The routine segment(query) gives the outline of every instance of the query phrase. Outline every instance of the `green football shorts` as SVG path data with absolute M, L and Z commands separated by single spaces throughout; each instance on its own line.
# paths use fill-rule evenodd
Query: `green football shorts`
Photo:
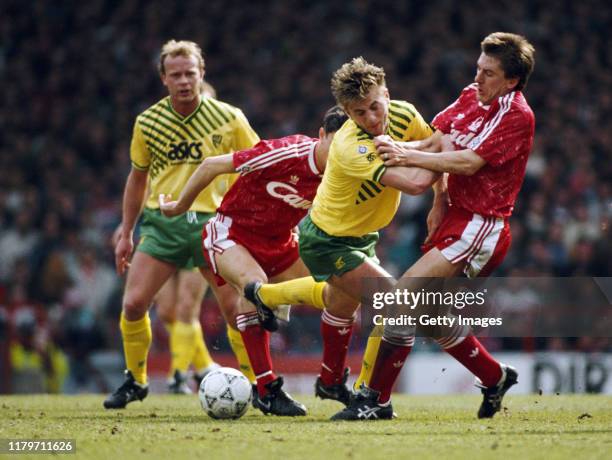
M 315 281 L 325 281 L 333 275 L 339 276 L 358 267 L 368 259 L 378 264 L 379 261 L 375 253 L 375 246 L 379 238 L 378 232 L 369 233 L 362 237 L 339 237 L 329 235 L 314 224 L 309 215 L 300 223 L 299 250 L 301 258 L 310 271 Z
M 173 217 L 166 217 L 162 215 L 159 209 L 153 209 L 145 208 L 140 229 L 141 238 L 137 250 L 145 253 L 157 259 L 174 264 L 179 268 L 188 269 L 207 266 L 203 253 L 201 236 L 203 225 L 215 214 L 190 211 L 182 215 Z

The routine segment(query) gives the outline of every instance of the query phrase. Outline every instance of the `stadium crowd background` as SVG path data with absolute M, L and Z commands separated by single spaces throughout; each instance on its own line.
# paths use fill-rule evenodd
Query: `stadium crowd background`
M 496 1 L 457 2 L 444 0 L 402 2 L 357 0 L 348 5 L 322 1 L 187 1 L 174 4 L 157 0 L 30 2 L 4 0 L 0 10 L 0 74 L 5 83 L 0 108 L 0 371 L 8 373 L 7 365 L 43 368 L 49 377 L 44 389 L 78 391 L 97 381 L 99 390 L 107 390 L 87 359 L 93 351 L 120 348 L 118 322 L 122 282 L 114 273 L 111 234 L 120 220 L 121 190 L 130 167 L 129 144 L 135 115 L 166 94 L 155 71 L 159 47 L 170 38 L 195 40 L 205 52 L 207 80 L 215 86 L 220 99 L 242 108 L 261 139 L 299 132 L 315 136 L 322 113 L 334 103 L 329 88 L 330 74 L 349 58 L 360 55 L 385 68 L 392 97 L 413 102 L 427 120 L 449 104 L 473 77 L 480 39 L 495 29 L 525 34 L 536 47 L 536 68 L 525 93 L 536 115 L 536 139 L 525 182 L 512 220 L 513 244 L 499 275 L 528 276 L 611 276 L 612 250 L 609 225 L 612 214 L 612 37 L 612 8 L 604 1 Z M 399 273 L 417 258 L 431 196 L 404 199 L 399 214 L 384 232 L 378 256 L 393 273 Z M 283 334 L 275 334 L 274 346 L 294 354 L 318 349 L 318 315 L 303 309 Z M 498 341 L 497 348 L 611 351 L 609 339 L 563 339 Z M 223 325 L 215 305 L 207 301 L 202 318 L 211 352 L 227 351 Z M 164 349 L 162 328 L 157 327 L 155 348 Z M 0 392 L 10 390 L 3 377 Z M 363 343 L 362 337 L 354 338 L 356 348 Z

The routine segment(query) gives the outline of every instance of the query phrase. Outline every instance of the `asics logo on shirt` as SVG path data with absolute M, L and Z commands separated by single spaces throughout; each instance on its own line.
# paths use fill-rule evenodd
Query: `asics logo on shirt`
M 270 195 L 283 201 L 294 208 L 303 209 L 309 209 L 312 203 L 297 194 L 298 190 L 287 184 L 281 182 L 271 181 L 266 186 L 266 190 Z
M 173 161 L 190 160 L 198 160 L 202 159 L 203 155 L 201 148 L 203 144 L 200 142 L 182 142 L 178 143 L 170 143 L 170 149 L 166 155 L 169 160 Z

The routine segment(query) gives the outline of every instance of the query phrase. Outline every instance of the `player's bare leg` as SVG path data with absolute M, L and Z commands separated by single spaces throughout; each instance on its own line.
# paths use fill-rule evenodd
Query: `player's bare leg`
M 315 387 L 316 394 L 322 397 L 338 400 L 346 404 L 351 394 L 345 384 L 348 377 L 345 366 L 347 349 L 352 333 L 355 314 L 361 299 L 361 286 L 363 277 L 388 279 L 392 284 L 391 276 L 379 266 L 369 260 L 341 277 L 334 277 L 327 282 L 316 283 L 310 276 L 276 284 L 263 284 L 254 293 L 266 307 L 268 302 L 272 302 L 270 306 L 274 307 L 276 302 L 290 302 L 312 304 L 320 303 L 322 308 L 328 307 L 323 311 L 321 328 L 324 344 L 324 352 L 321 375 L 317 380 Z M 381 340 L 374 332 L 369 339 L 364 356 L 374 360 Z M 361 368 L 360 383 L 367 380 L 372 371 L 372 365 Z M 300 259 L 297 264 L 300 270 L 308 270 Z
M 149 255 L 137 250 L 132 259 L 126 282 L 120 325 L 122 335 L 126 365 L 126 380 L 123 385 L 103 402 L 106 409 L 124 408 L 128 403 L 137 399 L 143 400 L 148 393 L 146 366 L 146 362 L 152 336 L 148 310 L 155 295 L 161 287 L 172 275 L 176 271 L 176 267 L 172 264 L 158 260 Z
M 171 277 L 170 277 L 158 292 L 154 298 L 154 302 L 157 309 L 157 315 L 163 323 L 169 335 L 173 325 L 176 320 L 176 303 L 178 279 L 178 272 Z
M 442 330 L 441 337 L 437 339 L 444 349 L 473 373 L 482 381 L 484 399 L 479 411 L 479 417 L 491 417 L 499 409 L 503 395 L 517 380 L 517 373 L 512 367 L 503 366 L 492 358 L 488 352 L 469 330 L 457 325 L 453 327 L 446 327 L 446 331 Z M 385 340 L 393 328 L 385 327 L 384 336 L 375 363 L 369 386 L 373 393 L 368 396 L 383 405 L 389 401 L 393 385 L 406 359 L 397 359 L 402 350 L 398 344 Z M 437 248 L 433 248 L 424 255 L 404 274 L 402 278 L 418 281 L 427 278 L 448 278 L 460 275 L 464 267 L 464 262 L 459 262 L 454 264 L 447 260 Z M 354 407 L 352 412 L 348 410 L 343 413 L 336 414 L 335 419 L 353 420 L 368 419 L 363 415 L 363 408 Z
M 229 283 L 219 287 L 213 274 L 209 268 L 200 268 L 201 273 L 207 281 L 213 293 L 219 304 L 220 311 L 227 325 L 227 334 L 230 345 L 237 359 L 240 369 L 254 385 L 255 378 L 242 337 L 236 327 L 235 319 L 238 313 L 238 307 L 240 300 L 240 295 Z
M 254 296 L 259 299 L 261 303 L 272 310 L 276 309 L 278 305 L 287 303 L 312 305 L 321 310 L 325 309 L 326 303 L 331 303 L 333 298 L 342 298 L 343 292 L 332 294 L 332 287 L 326 282 L 317 282 L 311 277 L 305 264 L 299 259 L 290 269 L 274 279 L 274 284 L 265 284 L 258 286 L 254 286 L 252 291 Z M 382 336 L 382 327 L 373 329 L 368 339 L 363 358 L 361 371 L 354 385 L 354 389 L 359 389 L 362 383 L 368 384 L 373 368 L 373 364 L 379 348 Z M 282 278 L 288 278 L 287 282 Z M 345 303 L 346 299 L 340 302 Z
M 461 326 L 457 323 L 454 327 L 442 326 L 442 331 L 436 339 L 442 348 L 470 371 L 480 380 L 484 398 L 478 414 L 481 419 L 491 417 L 499 410 L 502 396 L 517 380 L 518 375 L 513 368 L 503 365 L 494 359 L 467 326 Z M 446 259 L 439 249 L 434 248 L 423 255 L 402 277 L 441 277 L 448 278 L 458 276 L 464 271 L 465 261 L 453 264 Z
M 269 345 L 269 333 L 260 325 L 254 305 L 241 297 L 235 319 L 235 324 L 242 337 L 254 372 L 256 377 L 258 394 L 257 405 L 265 413 L 271 413 L 276 415 L 297 416 L 306 414 L 306 407 L 294 400 L 282 390 L 283 379 L 274 374 Z M 234 288 L 236 293 L 242 292 L 245 285 L 252 280 L 267 282 L 267 275 L 247 250 L 238 244 L 226 250 L 221 254 L 215 254 L 215 261 L 219 274 Z

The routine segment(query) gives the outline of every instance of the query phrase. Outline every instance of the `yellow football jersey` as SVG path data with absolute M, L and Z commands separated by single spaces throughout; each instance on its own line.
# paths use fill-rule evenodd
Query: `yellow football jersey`
M 130 152 L 132 166 L 136 169 L 148 171 L 150 179 L 150 193 L 145 206 L 154 209 L 158 208 L 158 195 L 170 193 L 176 200 L 189 178 L 205 158 L 250 148 L 260 140 L 252 128 L 241 110 L 210 97 L 204 97 L 195 111 L 185 118 L 172 109 L 169 97 L 166 97 L 140 114 L 135 122 Z M 215 212 L 231 182 L 232 176 L 223 175 L 218 177 L 200 193 L 190 209 L 199 212 Z
M 374 146 L 373 137 L 360 128 L 354 121 L 348 120 L 336 134 L 332 143 L 324 176 L 313 203 L 311 213 L 311 219 L 317 226 L 330 235 L 360 237 L 368 233 L 377 231 L 390 223 L 399 206 L 401 191 L 380 184 L 380 180 L 386 169 Z M 391 101 L 389 108 L 389 121 L 386 134 L 399 141 L 420 140 L 430 136 L 433 131 L 413 106 L 405 101 Z

